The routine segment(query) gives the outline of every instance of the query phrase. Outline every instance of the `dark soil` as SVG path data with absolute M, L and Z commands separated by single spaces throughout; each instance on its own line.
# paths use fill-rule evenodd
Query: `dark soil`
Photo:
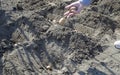
M 109 47 L 109 45 L 104 44 L 109 43 L 109 39 L 107 36 L 114 39 L 118 38 L 114 34 L 116 29 L 119 29 L 120 25 L 120 19 L 119 21 L 120 13 L 120 1 L 118 0 L 106 0 L 108 1 L 100 0 L 94 0 L 92 4 L 88 7 L 87 7 L 83 10 L 82 10 L 80 14 L 76 16 L 71 18 L 66 22 L 64 26 L 58 25 L 60 24 L 55 24 L 51 21 L 55 20 L 53 19 L 58 20 L 62 17 L 64 12 L 67 11 L 63 8 L 75 0 L 58 0 L 60 1 L 52 0 L 21 0 L 23 1 L 15 0 L 11 1 L 3 0 L 1 5 L 0 16 L 0 59 L 1 57 L 0 66 L 1 70 L 0 71 L 0 75 L 54 75 L 73 75 L 73 74 L 77 75 L 82 75 L 79 69 L 75 66 L 77 66 L 83 63 L 84 61 L 93 59 L 96 56 L 105 51 L 105 49 Z M 48 65 L 50 65 L 50 68 L 47 68 Z M 102 74 L 100 75 L 104 75 L 106 74 Z

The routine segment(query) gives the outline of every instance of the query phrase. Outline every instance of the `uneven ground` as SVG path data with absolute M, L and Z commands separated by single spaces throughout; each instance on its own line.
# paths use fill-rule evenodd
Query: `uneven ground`
M 0 75 L 120 75 L 120 51 L 119 49 L 115 49 L 113 44 L 115 41 L 120 39 L 120 0 L 94 0 L 94 2 L 88 7 L 81 11 L 81 13 L 71 18 L 62 26 L 58 24 L 53 23 L 52 21 L 54 20 L 58 20 L 62 17 L 64 12 L 67 11 L 63 8 L 75 0 L 19 0 L 1 0 L 0 17 Z

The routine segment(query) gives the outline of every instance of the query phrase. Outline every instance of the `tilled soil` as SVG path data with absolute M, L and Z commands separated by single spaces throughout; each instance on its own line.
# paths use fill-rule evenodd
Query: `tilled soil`
M 1 1 L 0 20 L 0 60 L 1 58 L 0 65 L 0 75 L 119 75 L 120 73 L 119 54 L 119 50 L 115 49 L 113 45 L 114 41 L 120 39 L 119 35 L 120 29 L 119 31 L 120 23 L 120 1 L 118 0 L 106 0 L 108 1 L 100 0 L 93 0 L 93 2 L 90 6 L 85 8 L 81 12 L 81 13 L 75 16 L 68 19 L 64 25 L 60 25 L 57 23 L 53 23 L 54 20 L 58 21 L 63 15 L 65 11 L 64 7 L 72 2 L 76 1 L 74 0 L 33 0 L 3 0 L 5 1 Z

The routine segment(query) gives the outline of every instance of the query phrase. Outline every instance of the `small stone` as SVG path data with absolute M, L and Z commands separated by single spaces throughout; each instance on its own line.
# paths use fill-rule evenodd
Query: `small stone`
M 49 64 L 46 68 L 49 70 L 52 70 L 52 68 Z
M 17 10 L 23 10 L 23 8 L 21 4 L 17 4 Z
M 55 23 L 58 21 L 54 20 L 51 22 Z
M 15 47 L 19 45 L 18 44 L 14 44 Z

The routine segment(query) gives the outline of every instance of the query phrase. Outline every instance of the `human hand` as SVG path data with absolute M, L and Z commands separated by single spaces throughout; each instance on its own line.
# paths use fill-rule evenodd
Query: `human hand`
M 80 13 L 80 12 L 83 7 L 83 5 L 78 1 L 72 3 L 71 4 L 66 6 L 65 8 L 69 10 L 65 12 L 64 15 L 65 16 L 68 18 L 75 15 L 76 14 Z M 73 9 L 73 7 L 76 7 L 76 9 Z

